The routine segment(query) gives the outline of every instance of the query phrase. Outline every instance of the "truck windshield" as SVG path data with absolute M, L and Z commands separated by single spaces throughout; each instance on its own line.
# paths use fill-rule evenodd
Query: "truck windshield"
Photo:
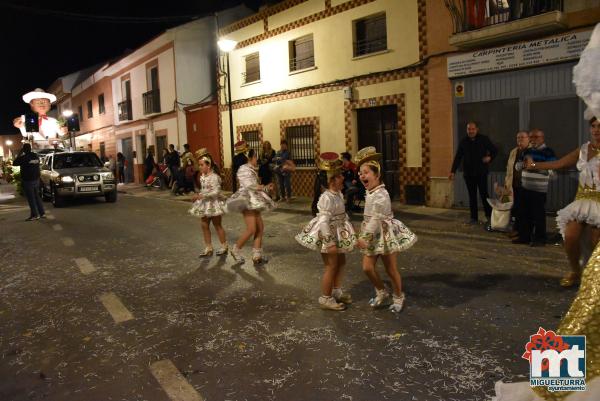
M 103 165 L 95 153 L 76 153 L 74 154 L 55 154 L 54 157 L 53 168 L 56 169 L 72 168 L 81 167 L 100 167 Z

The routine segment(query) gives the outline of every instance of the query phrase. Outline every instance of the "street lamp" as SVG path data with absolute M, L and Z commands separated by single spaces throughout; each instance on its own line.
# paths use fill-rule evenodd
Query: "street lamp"
M 226 56 L 226 70 L 228 93 L 227 99 L 228 101 L 229 118 L 230 140 L 230 147 L 232 167 L 232 192 L 236 192 L 236 178 L 234 172 L 233 166 L 233 162 L 235 154 L 234 149 L 233 115 L 232 114 L 231 86 L 230 74 L 229 53 L 236 47 L 237 43 L 235 40 L 222 39 L 217 42 L 219 48 Z
M 6 146 L 7 144 L 8 150 L 8 158 L 10 158 L 12 154 L 12 150 L 11 146 L 13 145 L 13 141 L 9 139 L 5 141 Z
M 71 147 L 71 151 L 75 149 L 75 141 L 74 137 L 76 132 L 80 130 L 79 124 L 79 120 L 77 114 L 74 114 L 72 110 L 66 109 L 62 111 L 62 115 L 66 118 L 68 131 L 69 131 L 69 142 Z

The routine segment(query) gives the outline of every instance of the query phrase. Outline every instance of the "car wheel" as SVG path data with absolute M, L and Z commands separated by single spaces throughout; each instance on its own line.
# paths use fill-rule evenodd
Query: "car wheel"
M 105 198 L 106 202 L 111 203 L 112 203 L 116 202 L 117 198 L 117 191 L 115 190 L 105 194 Z
M 51 201 L 54 207 L 59 208 L 64 206 L 65 204 L 65 198 L 64 198 L 56 193 L 56 189 L 53 185 L 51 188 Z

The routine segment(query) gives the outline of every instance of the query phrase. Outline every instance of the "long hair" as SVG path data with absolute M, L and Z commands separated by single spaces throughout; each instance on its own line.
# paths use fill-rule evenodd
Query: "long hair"
M 318 212 L 317 204 L 322 193 L 324 191 L 328 188 L 328 182 L 327 173 L 324 171 L 318 171 L 315 177 L 314 187 L 313 200 L 311 208 L 313 215 L 316 215 Z

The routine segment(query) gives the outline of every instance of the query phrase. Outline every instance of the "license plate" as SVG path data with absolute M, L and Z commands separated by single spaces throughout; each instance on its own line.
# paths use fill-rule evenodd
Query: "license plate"
M 98 191 L 98 187 L 96 186 L 87 186 L 85 187 L 79 187 L 79 192 L 89 192 Z

